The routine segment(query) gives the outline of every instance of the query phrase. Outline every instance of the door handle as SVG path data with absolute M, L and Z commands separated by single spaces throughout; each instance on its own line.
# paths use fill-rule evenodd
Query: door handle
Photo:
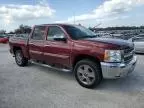
M 35 45 L 35 43 L 30 41 L 29 40 L 29 45 Z
M 29 43 L 29 45 L 36 45 L 33 43 Z
M 50 45 L 43 45 L 46 47 L 52 46 Z

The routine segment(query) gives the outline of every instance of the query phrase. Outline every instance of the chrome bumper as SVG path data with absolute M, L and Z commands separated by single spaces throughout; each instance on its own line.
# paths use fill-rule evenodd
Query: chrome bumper
M 101 66 L 102 70 L 103 78 L 110 79 L 114 79 L 126 76 L 130 73 L 133 72 L 134 69 L 137 61 L 137 57 L 135 56 L 134 56 L 132 61 L 127 64 L 123 63 L 111 63 L 101 62 Z

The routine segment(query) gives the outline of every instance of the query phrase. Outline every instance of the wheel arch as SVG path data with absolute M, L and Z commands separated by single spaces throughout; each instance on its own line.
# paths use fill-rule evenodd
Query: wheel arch
M 89 55 L 83 54 L 79 54 L 81 55 L 77 55 L 74 59 L 72 64 L 74 65 L 72 65 L 73 67 L 74 68 L 77 62 L 84 59 L 88 59 L 94 62 L 99 64 L 99 65 L 101 69 L 100 60 L 98 57 L 96 57 Z
M 22 52 L 22 48 L 17 46 L 13 46 L 13 54 L 14 52 L 14 55 L 17 50 L 21 50 Z
M 73 70 L 76 79 L 81 86 L 88 88 L 92 88 L 96 86 L 102 81 L 103 77 L 101 69 L 100 60 L 96 57 L 95 57 L 88 55 L 80 55 L 76 57 L 75 61 L 74 65 L 75 64 L 74 68 L 74 72 Z M 91 66 L 91 68 L 93 68 L 96 74 L 95 73 L 95 77 L 98 77 L 94 79 L 96 80 L 90 85 L 88 85 L 82 82 L 81 81 L 78 76 L 77 71 L 78 73 L 77 69 L 80 68 L 78 67 L 82 65 L 85 64 Z

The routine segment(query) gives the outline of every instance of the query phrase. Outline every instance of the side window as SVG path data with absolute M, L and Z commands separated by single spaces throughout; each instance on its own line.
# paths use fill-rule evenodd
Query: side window
M 55 37 L 64 37 L 65 35 L 63 31 L 62 31 L 60 27 L 54 26 L 50 26 L 48 29 L 47 41 L 48 40 L 49 40 L 53 41 Z
M 39 27 L 35 27 L 34 31 L 31 38 L 35 40 L 43 40 L 44 38 L 45 31 L 45 27 L 43 26 L 37 26 Z

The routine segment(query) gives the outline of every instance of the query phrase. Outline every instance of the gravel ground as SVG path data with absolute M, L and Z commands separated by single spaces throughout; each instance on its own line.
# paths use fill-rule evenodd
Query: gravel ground
M 15 62 L 13 57 L 9 54 L 8 49 L 8 45 L 0 45 L 0 108 L 144 108 L 144 55 L 138 55 L 138 62 L 135 71 L 128 77 L 116 80 L 104 80 L 97 88 L 93 89 L 87 89 L 80 86 L 75 80 L 72 73 L 68 73 L 59 71 L 44 67 L 38 65 L 32 64 L 26 67 L 18 67 Z

